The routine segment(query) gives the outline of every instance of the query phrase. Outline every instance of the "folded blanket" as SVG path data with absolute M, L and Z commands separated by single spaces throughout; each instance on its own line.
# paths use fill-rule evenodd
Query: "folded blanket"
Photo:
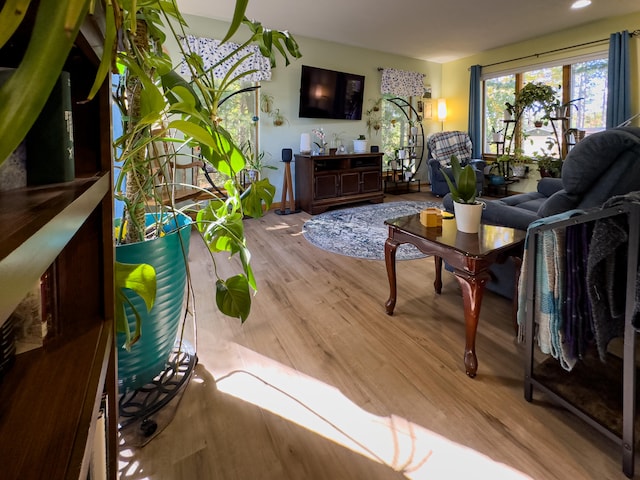
M 608 343 L 614 338 L 623 336 L 624 332 L 627 270 L 628 236 L 628 217 L 625 213 L 609 217 L 596 221 L 591 241 L 587 267 L 588 294 L 593 316 L 593 330 L 600 358 L 604 360 Z M 603 209 L 626 203 L 640 204 L 640 192 L 633 192 L 626 195 L 613 197 L 603 205 Z M 636 274 L 634 307 L 632 321 L 634 327 L 640 330 L 640 269 Z
M 539 347 L 543 353 L 549 354 L 560 361 L 561 366 L 567 370 L 571 370 L 576 362 L 576 357 L 572 354 L 570 346 L 565 340 L 564 330 L 564 302 L 566 298 L 565 267 L 565 229 L 550 229 L 538 232 L 537 239 L 535 263 L 536 272 L 534 289 L 535 293 L 534 310 L 534 319 L 536 327 L 536 339 Z M 518 337 L 520 341 L 524 341 L 527 303 L 526 295 L 527 289 L 527 272 L 529 267 L 526 254 L 522 264 L 519 281 L 518 298 L 518 310 L 517 319 L 519 328 Z M 535 228 L 569 218 L 584 213 L 580 210 L 572 210 L 541 219 L 532 223 L 529 227 L 525 241 L 525 251 L 528 247 L 528 244 Z

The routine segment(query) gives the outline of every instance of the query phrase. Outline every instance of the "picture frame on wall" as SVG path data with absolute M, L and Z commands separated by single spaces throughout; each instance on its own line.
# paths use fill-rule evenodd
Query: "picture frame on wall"
M 426 119 L 432 119 L 433 117 L 433 105 L 431 100 L 429 99 L 428 99 L 423 102 L 423 118 Z

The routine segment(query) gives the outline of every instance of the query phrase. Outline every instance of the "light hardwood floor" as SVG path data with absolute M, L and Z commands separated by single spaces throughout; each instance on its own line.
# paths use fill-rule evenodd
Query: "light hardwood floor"
M 309 244 L 301 233 L 307 213 L 283 216 L 269 212 L 264 218 L 247 220 L 245 225 L 259 291 L 254 298 L 251 316 L 245 324 L 218 314 L 215 306 L 212 264 L 197 237 L 193 238 L 190 262 L 197 295 L 198 348 L 199 364 L 170 425 L 144 448 L 121 448 L 121 479 L 327 479 L 462 478 L 518 478 L 501 475 L 501 464 L 536 479 L 622 479 L 620 448 L 563 409 L 554 406 L 538 392 L 530 404 L 523 397 L 523 347 L 514 340 L 510 302 L 489 292 L 485 293 L 477 336 L 478 374 L 474 380 L 465 375 L 462 361 L 464 334 L 460 290 L 453 276 L 445 271 L 441 296 L 433 291 L 433 258 L 398 262 L 398 301 L 393 317 L 385 314 L 384 305 L 389 293 L 384 262 L 363 260 L 328 253 Z M 404 196 L 387 196 L 386 200 L 434 200 L 430 193 L 416 193 Z M 229 274 L 225 260 L 219 263 L 220 274 Z

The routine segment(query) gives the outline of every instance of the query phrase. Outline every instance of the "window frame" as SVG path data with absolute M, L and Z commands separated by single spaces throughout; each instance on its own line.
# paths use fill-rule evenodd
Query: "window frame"
M 595 60 L 608 60 L 608 52 L 604 50 L 599 51 L 540 63 L 522 65 L 509 69 L 504 69 L 487 72 L 483 72 L 481 76 L 482 102 L 482 110 L 483 114 L 482 121 L 482 157 L 488 160 L 495 160 L 499 155 L 490 151 L 485 150 L 487 145 L 492 143 L 487 141 L 491 126 L 488 124 L 486 112 L 487 105 L 487 98 L 486 81 L 492 79 L 510 75 L 515 76 L 515 92 L 518 92 L 525 85 L 524 78 L 525 73 L 541 69 L 562 66 L 562 81 L 561 86 L 562 98 L 558 99 L 564 104 L 571 100 L 572 80 L 572 65 Z M 515 132 L 514 143 L 517 149 L 522 147 L 522 140 L 521 125 L 519 127 L 520 131 Z M 568 154 L 568 145 L 563 141 L 562 150 L 562 154 L 563 158 Z M 562 131 L 559 132 L 559 138 L 564 138 L 564 122 L 560 122 Z M 571 128 L 572 124 L 567 126 Z

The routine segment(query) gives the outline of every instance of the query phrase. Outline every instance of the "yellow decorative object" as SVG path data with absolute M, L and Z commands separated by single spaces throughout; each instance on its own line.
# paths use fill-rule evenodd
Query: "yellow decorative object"
M 430 207 L 420 212 L 420 220 L 423 225 L 427 227 L 442 227 L 442 212 L 439 208 Z

